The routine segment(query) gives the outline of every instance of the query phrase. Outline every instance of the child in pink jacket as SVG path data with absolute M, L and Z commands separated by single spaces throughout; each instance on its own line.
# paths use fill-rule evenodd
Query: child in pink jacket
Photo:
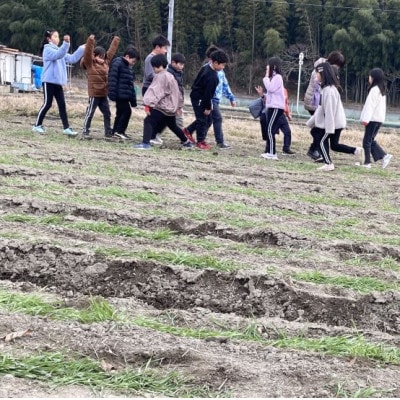
M 269 61 L 266 70 L 266 74 L 263 80 L 264 85 L 266 89 L 265 100 L 265 106 L 267 110 L 267 126 L 266 147 L 265 152 L 261 156 L 264 158 L 272 160 L 278 160 L 278 157 L 276 153 L 276 140 L 275 135 L 280 129 L 282 122 L 281 116 L 284 115 L 285 105 L 285 101 L 283 79 L 281 73 L 281 60 L 277 57 L 272 57 Z

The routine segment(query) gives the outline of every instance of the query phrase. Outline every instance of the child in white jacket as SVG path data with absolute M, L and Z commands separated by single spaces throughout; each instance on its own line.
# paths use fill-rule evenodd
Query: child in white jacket
M 340 86 L 337 77 L 333 68 L 329 63 L 325 62 L 316 66 L 316 77 L 321 83 L 321 102 L 313 115 L 307 122 L 307 126 L 312 128 L 315 141 L 319 144 L 319 150 L 324 162 L 324 166 L 317 168 L 323 171 L 330 171 L 334 170 L 334 165 L 330 157 L 329 150 L 329 136 L 335 134 L 335 131 L 346 128 L 346 117 L 338 89 Z
M 386 168 L 392 159 L 392 155 L 385 152 L 380 146 L 375 139 L 381 126 L 385 119 L 386 111 L 386 91 L 384 81 L 384 72 L 379 68 L 375 68 L 370 71 L 368 80 L 369 84 L 368 95 L 366 101 L 362 110 L 360 119 L 365 128 L 363 143 L 365 158 L 364 163 L 359 165 L 366 168 L 371 168 L 371 153 L 375 162 L 382 159 L 383 161 L 382 168 Z

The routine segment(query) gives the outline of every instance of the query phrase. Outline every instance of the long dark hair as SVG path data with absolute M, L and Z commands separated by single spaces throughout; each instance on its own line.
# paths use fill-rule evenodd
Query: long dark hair
M 386 90 L 384 73 L 382 69 L 378 68 L 373 68 L 370 72 L 369 74 L 372 78 L 373 80 L 368 89 L 368 93 L 374 86 L 378 86 L 379 89 L 383 97 L 386 93 Z
M 315 71 L 320 73 L 322 78 L 321 84 L 321 88 L 325 87 L 326 86 L 334 86 L 339 90 L 341 90 L 340 84 L 336 74 L 332 65 L 327 62 L 323 62 L 325 63 L 318 64 L 315 69 Z
M 269 70 L 269 78 L 271 78 L 275 75 L 273 74 L 280 74 L 281 76 L 282 63 L 281 59 L 277 57 L 273 57 L 268 60 Z
M 49 29 L 45 31 L 43 40 L 42 41 L 39 51 L 39 55 L 42 56 L 43 54 L 44 46 L 49 43 L 49 40 L 54 32 L 56 32 L 56 30 L 54 29 Z

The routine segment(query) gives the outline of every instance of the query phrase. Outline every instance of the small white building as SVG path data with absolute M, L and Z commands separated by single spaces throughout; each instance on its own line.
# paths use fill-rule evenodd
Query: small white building
M 0 84 L 5 85 L 9 85 L 22 91 L 32 91 L 36 90 L 33 84 L 32 71 L 32 63 L 36 60 L 41 60 L 41 58 L 32 54 L 21 52 L 19 50 L 10 48 L 0 44 Z

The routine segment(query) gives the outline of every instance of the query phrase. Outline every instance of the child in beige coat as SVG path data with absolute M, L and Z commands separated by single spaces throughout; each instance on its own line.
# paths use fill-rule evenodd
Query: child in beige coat
M 168 63 L 167 59 L 163 53 L 152 57 L 151 62 L 155 75 L 143 98 L 144 107 L 147 115 L 144 120 L 143 135 L 142 143 L 133 146 L 134 149 L 141 150 L 149 150 L 152 148 L 150 142 L 155 133 L 162 131 L 167 126 L 180 140 L 183 149 L 190 149 L 194 146 L 186 137 L 181 128 L 176 125 L 176 115 L 179 109 L 183 108 L 183 97 L 180 91 L 176 80 L 172 74 L 166 70 Z

